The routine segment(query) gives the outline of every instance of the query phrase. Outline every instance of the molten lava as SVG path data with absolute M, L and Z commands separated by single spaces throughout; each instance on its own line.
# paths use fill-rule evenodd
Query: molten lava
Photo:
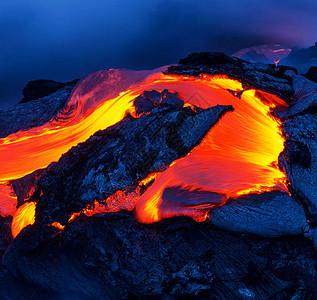
M 11 228 L 12 236 L 15 238 L 20 232 L 23 228 L 29 225 L 33 225 L 35 221 L 35 215 L 36 203 L 32 202 L 28 202 L 19 207 L 19 209 L 14 213 Z
M 62 225 L 58 222 L 55 222 L 50 225 L 53 226 L 61 230 L 62 230 L 66 227 Z
M 277 157 L 283 149 L 283 141 L 278 121 L 270 115 L 270 108 L 276 105 L 284 105 L 283 101 L 272 95 L 265 97 L 270 103 L 263 103 L 254 90 L 243 91 L 241 83 L 223 76 L 212 77 L 205 75 L 198 78 L 183 76 L 168 76 L 158 72 L 144 77 L 144 72 L 135 82 L 131 79 L 127 89 L 121 84 L 120 79 L 110 78 L 115 92 L 103 89 L 106 80 L 109 88 L 109 77 L 105 71 L 92 74 L 79 84 L 68 102 L 68 106 L 54 119 L 42 126 L 13 134 L 0 140 L 0 183 L 4 185 L 6 181 L 21 177 L 58 160 L 61 155 L 77 144 L 86 140 L 95 132 L 106 128 L 123 119 L 128 112 L 134 115 L 133 100 L 145 90 L 155 90 L 160 91 L 167 89 L 171 92 L 178 92 L 178 96 L 185 101 L 186 105 L 194 105 L 205 108 L 217 105 L 232 105 L 235 110 L 225 115 L 220 121 L 207 135 L 200 145 L 195 148 L 189 155 L 172 163 L 166 171 L 153 177 L 156 181 L 140 198 L 136 197 L 135 201 L 129 207 L 136 207 L 137 218 L 142 222 L 149 223 L 165 218 L 178 215 L 188 215 L 199 221 L 206 219 L 206 211 L 213 207 L 213 201 L 223 202 L 229 197 L 233 197 L 253 191 L 260 191 L 275 187 L 283 188 L 284 175 L 277 167 Z M 164 203 L 162 196 L 165 190 L 177 186 L 187 202 L 189 194 L 183 191 L 207 192 L 204 197 L 210 197 L 210 205 L 206 207 L 195 206 L 194 202 L 174 205 L 169 206 Z M 34 223 L 35 204 L 27 203 L 20 207 L 13 217 L 12 232 L 15 237 L 24 226 Z M 105 210 L 103 205 L 95 203 L 93 209 L 84 211 L 88 215 L 109 210 L 109 204 Z M 4 205 L 1 214 L 9 214 Z M 11 200 L 1 196 L 2 202 Z M 62 229 L 62 224 L 51 224 Z M 130 72 L 127 76 L 133 77 L 134 72 Z
M 188 189 L 198 189 L 216 192 L 232 197 L 251 192 L 264 190 L 268 187 L 279 187 L 283 189 L 282 180 L 285 175 L 275 166 L 279 154 L 283 149 L 283 141 L 279 129 L 279 123 L 269 115 L 269 107 L 263 104 L 260 99 L 256 97 L 254 90 L 245 91 L 242 95 L 241 99 L 232 97 L 209 97 L 201 90 L 200 94 L 206 99 L 205 104 L 196 102 L 192 98 L 192 104 L 199 105 L 203 104 L 203 108 L 217 104 L 232 104 L 236 110 L 232 113 L 225 115 L 217 125 L 211 130 L 202 143 L 187 156 L 173 163 L 173 165 L 164 172 L 139 200 L 136 207 L 138 221 L 148 223 L 178 214 L 174 211 L 170 212 L 160 209 L 162 202 L 162 194 L 167 187 L 178 186 Z M 201 215 L 197 214 L 191 216 L 202 221 L 205 214 Z

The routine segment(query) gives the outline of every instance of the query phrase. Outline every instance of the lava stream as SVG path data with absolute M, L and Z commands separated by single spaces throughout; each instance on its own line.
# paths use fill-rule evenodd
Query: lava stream
M 34 224 L 35 220 L 35 214 L 36 204 L 33 202 L 28 202 L 24 204 L 15 212 L 13 216 L 13 220 L 11 225 L 11 229 L 12 235 L 14 238 L 19 234 L 22 229 L 28 225 L 30 225 Z
M 279 126 L 279 122 L 270 115 L 270 108 L 277 104 L 284 105 L 282 101 L 271 94 L 266 97 L 271 103 L 265 104 L 257 97 L 255 90 L 245 90 L 240 98 L 234 95 L 243 90 L 241 83 L 223 76 L 210 77 L 206 75 L 199 78 L 184 76 L 168 76 L 161 73 L 152 74 L 130 85 L 127 90 L 120 90 L 120 81 L 113 83 L 117 92 L 115 97 L 109 99 L 109 91 L 101 89 L 105 76 L 101 71 L 90 78 L 92 83 L 89 89 L 89 80 L 79 85 L 68 102 L 69 106 L 57 118 L 42 126 L 14 134 L 0 140 L 0 182 L 16 179 L 46 166 L 53 161 L 57 161 L 59 157 L 73 146 L 88 139 L 95 132 L 106 128 L 120 121 L 129 112 L 133 114 L 133 99 L 145 90 L 155 90 L 160 91 L 167 89 L 171 92 L 178 92 L 179 97 L 185 101 L 186 105 L 194 105 L 205 108 L 217 105 L 233 105 L 235 111 L 224 116 L 220 121 L 207 135 L 200 145 L 185 157 L 174 162 L 166 171 L 159 175 L 153 184 L 136 203 L 137 218 L 142 222 L 149 223 L 168 217 L 179 215 L 189 215 L 200 221 L 206 217 L 206 209 L 198 210 L 184 203 L 184 209 L 171 209 L 162 202 L 162 194 L 166 188 L 175 187 L 195 191 L 201 190 L 233 197 L 252 191 L 259 191 L 277 186 L 281 186 L 285 176 L 276 166 L 279 153 L 283 150 L 283 140 Z M 4 205 L 1 209 L 2 214 L 6 214 Z M 15 225 L 20 216 L 15 215 Z M 32 206 L 25 206 L 30 212 Z M 20 207 L 20 214 L 25 214 Z M 35 221 L 28 219 L 29 224 Z M 78 101 L 78 94 L 82 97 Z

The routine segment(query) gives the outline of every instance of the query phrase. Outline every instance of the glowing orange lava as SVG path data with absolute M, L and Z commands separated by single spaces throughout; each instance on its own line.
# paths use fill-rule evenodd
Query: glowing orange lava
M 18 209 L 13 216 L 13 219 L 11 227 L 12 236 L 15 238 L 20 232 L 23 228 L 29 225 L 33 225 L 35 221 L 35 215 L 36 203 L 32 202 L 28 202 L 19 207 Z
M 21 177 L 58 160 L 61 155 L 77 144 L 86 140 L 98 130 L 107 128 L 123 119 L 127 112 L 133 113 L 133 99 L 146 90 L 155 90 L 160 91 L 167 89 L 171 92 L 178 92 L 179 97 L 185 101 L 186 105 L 194 105 L 205 108 L 217 105 L 233 105 L 235 111 L 225 115 L 221 120 L 208 134 L 201 144 L 185 157 L 173 163 L 164 173 L 153 176 L 155 182 L 135 204 L 138 221 L 148 223 L 176 215 L 188 215 L 199 221 L 206 219 L 206 210 L 189 207 L 176 211 L 167 209 L 162 203 L 162 193 L 166 187 L 177 186 L 190 190 L 198 190 L 214 192 L 226 195 L 226 198 L 233 197 L 252 191 L 258 191 L 277 186 L 282 187 L 283 173 L 276 167 L 278 155 L 283 149 L 283 140 L 279 127 L 279 122 L 269 114 L 270 107 L 284 102 L 274 96 L 268 96 L 269 103 L 264 104 L 256 95 L 254 90 L 247 90 L 242 93 L 241 99 L 233 95 L 243 90 L 241 83 L 223 76 L 202 76 L 198 78 L 186 76 L 168 76 L 161 73 L 154 73 L 130 85 L 127 90 L 120 90 L 120 82 L 116 83 L 117 96 L 111 98 L 102 89 L 103 73 L 99 72 L 90 79 L 102 83 L 90 89 L 87 80 L 77 88 L 65 109 L 53 120 L 42 126 L 14 134 L 0 140 L 0 183 Z M 12 229 L 14 236 L 25 226 L 34 222 L 35 204 L 28 203 L 16 212 Z M 88 207 L 84 213 L 88 215 L 105 211 L 102 205 L 97 202 L 91 212 Z M 57 223 L 52 225 L 62 229 Z M 76 218 L 77 213 L 70 218 Z
M 62 225 L 58 222 L 55 222 L 50 225 L 53 226 L 61 230 L 62 230 L 66 227 Z
M 218 104 L 233 104 L 235 111 L 224 116 L 221 120 L 209 133 L 201 144 L 197 147 L 186 157 L 177 161 L 161 175 L 140 199 L 137 204 L 136 209 L 138 220 L 144 223 L 148 223 L 176 215 L 175 211 L 171 212 L 160 209 L 163 191 L 166 187 L 179 186 L 189 189 L 198 188 L 202 190 L 224 193 L 229 197 L 233 197 L 251 192 L 264 190 L 268 187 L 277 187 L 284 189 L 282 182 L 285 176 L 276 166 L 279 153 L 283 150 L 283 139 L 280 132 L 278 121 L 269 116 L 269 106 L 264 105 L 255 95 L 255 90 L 245 91 L 240 99 L 229 96 L 228 92 L 221 90 L 218 97 L 209 97 L 205 88 L 198 89 L 204 100 L 203 104 L 197 96 L 197 102 L 193 98 L 191 103 L 197 105 L 203 105 L 204 108 Z M 186 214 L 203 221 L 206 215 L 204 211 L 191 210 Z M 228 95 L 219 97 L 221 93 Z

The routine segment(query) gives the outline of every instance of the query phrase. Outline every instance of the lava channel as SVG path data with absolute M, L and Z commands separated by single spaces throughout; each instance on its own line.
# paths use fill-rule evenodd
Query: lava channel
M 287 105 L 275 95 L 266 94 L 266 103 L 262 102 L 255 89 L 243 90 L 241 82 L 222 76 L 214 76 L 204 75 L 199 77 L 163 75 L 160 70 L 147 72 L 117 71 L 120 76 L 109 76 L 109 71 L 100 71 L 90 75 L 78 85 L 69 100 L 67 105 L 58 116 L 42 126 L 12 134 L 5 138 L 0 139 L 0 182 L 3 188 L 3 193 L 10 190 L 10 195 L 1 195 L 0 210 L 2 215 L 14 214 L 15 237 L 23 227 L 34 222 L 35 204 L 22 206 L 16 212 L 12 212 L 12 202 L 16 200 L 8 186 L 8 181 L 19 178 L 36 170 L 47 166 L 52 162 L 58 160 L 61 155 L 77 144 L 86 140 L 97 131 L 105 129 L 121 120 L 129 113 L 133 115 L 134 111 L 133 100 L 145 90 L 155 90 L 160 91 L 167 89 L 171 92 L 177 92 L 179 97 L 185 101 L 185 105 L 194 105 L 204 108 L 220 105 L 232 105 L 235 112 L 228 113 L 210 131 L 201 143 L 185 157 L 173 162 L 167 170 L 157 176 L 154 183 L 134 204 L 137 218 L 140 222 L 149 223 L 177 215 L 188 215 L 199 221 L 205 220 L 208 209 L 197 209 L 194 202 L 189 200 L 189 196 L 201 191 L 212 198 L 213 193 L 223 194 L 227 198 L 237 196 L 255 191 L 259 192 L 274 188 L 285 189 L 283 182 L 286 176 L 276 167 L 279 154 L 283 149 L 284 140 L 281 133 L 279 121 L 270 114 L 270 109 L 278 105 Z M 23 226 L 17 225 L 24 217 Z M 98 213 L 102 212 L 99 206 Z

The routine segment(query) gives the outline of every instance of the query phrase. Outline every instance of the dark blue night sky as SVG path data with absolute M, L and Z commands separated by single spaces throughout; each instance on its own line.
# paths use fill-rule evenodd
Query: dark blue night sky
M 230 54 L 244 47 L 268 43 L 277 43 L 292 46 L 306 47 L 314 44 L 317 39 L 317 0 L 268 0 L 264 1 L 254 0 L 218 0 L 214 1 L 164 0 L 141 1 L 115 0 L 50 0 L 12 0 L 0 2 L 1 43 L 0 48 L 0 109 L 15 105 L 22 97 L 22 89 L 28 81 L 38 79 L 51 79 L 59 81 L 67 81 L 84 76 L 95 70 L 113 68 L 150 69 L 163 65 L 174 63 L 191 52 L 208 51 L 220 51 Z

